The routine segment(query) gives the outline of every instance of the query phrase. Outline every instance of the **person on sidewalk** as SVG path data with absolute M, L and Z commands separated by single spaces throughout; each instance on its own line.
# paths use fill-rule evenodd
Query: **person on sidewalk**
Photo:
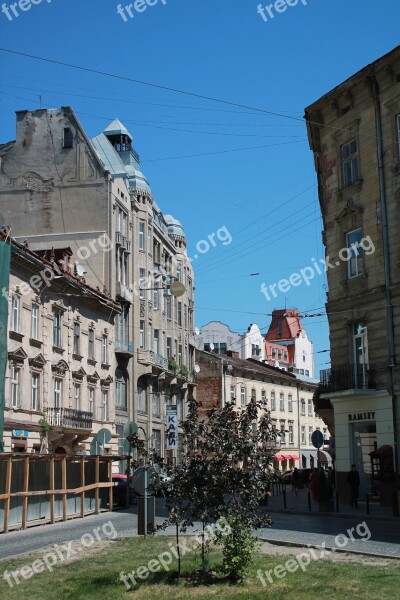
M 298 490 L 300 486 L 300 475 L 298 470 L 297 467 L 295 467 L 292 476 L 292 491 L 294 491 L 296 496 L 298 495 Z
M 318 502 L 319 477 L 318 470 L 317 468 L 314 468 L 310 475 L 310 489 L 312 497 L 314 503 Z
M 355 464 L 351 464 L 351 469 L 348 473 L 347 477 L 347 481 L 350 485 L 351 497 L 351 507 L 354 507 L 358 509 L 359 488 L 360 486 L 360 477 Z

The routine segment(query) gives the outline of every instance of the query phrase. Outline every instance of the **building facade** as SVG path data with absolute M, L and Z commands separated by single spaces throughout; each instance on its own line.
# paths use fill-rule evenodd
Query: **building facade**
M 277 440 L 274 467 L 282 471 L 295 467 L 316 467 L 318 459 L 317 450 L 312 446 L 311 437 L 313 431 L 320 429 L 328 443 L 329 434 L 327 426 L 314 412 L 313 397 L 316 387 L 314 383 L 301 381 L 293 375 L 282 370 L 264 364 L 257 360 L 244 360 L 236 356 L 227 355 L 223 356 L 203 351 L 196 351 L 196 362 L 198 366 L 197 383 L 197 400 L 201 403 L 203 411 L 222 406 L 228 401 L 234 401 L 239 408 L 244 406 L 253 398 L 266 400 L 274 427 L 280 434 Z M 325 450 L 321 450 L 319 458 L 322 464 L 331 465 L 331 458 Z
M 298 309 L 277 309 L 273 311 L 271 323 L 265 338 L 265 345 L 266 361 L 270 364 L 285 369 L 302 377 L 314 378 L 314 358 L 313 343 L 309 340 Z
M 399 230 L 400 168 L 400 46 L 360 71 L 325 95 L 306 109 L 308 134 L 318 178 L 319 198 L 324 225 L 323 238 L 330 265 L 327 272 L 329 288 L 326 304 L 330 330 L 332 369 L 322 373 L 322 393 L 319 404 L 334 427 L 338 489 L 341 496 L 346 499 L 349 493 L 346 477 L 352 463 L 356 464 L 361 477 L 361 495 L 371 494 L 385 504 L 391 504 L 396 471 L 399 474 L 399 411 L 400 373 L 398 364 L 400 315 Z
M 116 393 L 116 425 L 122 452 L 125 428 L 129 421 L 138 420 L 146 435 L 163 454 L 164 447 L 165 402 L 173 403 L 194 389 L 192 370 L 193 358 L 193 339 L 194 281 L 192 268 L 186 254 L 186 240 L 181 225 L 172 217 L 165 217 L 154 201 L 149 184 L 140 169 L 140 159 L 133 146 L 132 134 L 116 119 L 100 134 L 90 141 L 70 106 L 52 110 L 22 111 L 17 113 L 17 140 L 0 146 L 0 212 L 6 222 L 13 224 L 12 235 L 22 242 L 27 239 L 31 250 L 48 252 L 69 246 L 75 258 L 74 270 L 76 274 L 84 276 L 87 283 L 114 298 L 123 307 L 115 322 L 115 371 L 112 375 Z M 173 281 L 186 280 L 184 296 L 177 300 L 168 291 Z M 170 364 L 169 355 L 176 359 Z
M 73 455 L 77 453 L 89 453 L 96 434 L 105 427 L 110 433 L 110 439 L 99 443 L 99 454 L 108 453 L 119 455 L 118 438 L 115 426 L 115 398 L 114 375 L 115 370 L 114 333 L 114 321 L 122 307 L 107 296 L 85 284 L 82 277 L 74 276 L 71 267 L 71 252 L 67 249 L 46 259 L 14 241 L 8 241 L 11 245 L 11 262 L 9 292 L 9 318 L 7 339 L 0 342 L 7 346 L 8 366 L 5 382 L 5 415 L 4 446 L 5 452 L 44 452 Z M 3 232 L 2 239 L 8 239 Z

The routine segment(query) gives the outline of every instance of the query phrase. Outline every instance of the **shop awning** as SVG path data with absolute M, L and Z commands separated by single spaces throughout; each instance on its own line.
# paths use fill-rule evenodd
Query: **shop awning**
M 331 455 L 330 457 L 329 453 L 323 450 L 319 450 L 318 452 L 318 456 L 321 462 L 331 462 L 332 460 Z
M 276 454 L 275 457 L 276 460 L 280 461 L 291 460 L 291 459 L 295 460 L 299 460 L 299 456 L 292 454 L 291 455 L 285 454 Z

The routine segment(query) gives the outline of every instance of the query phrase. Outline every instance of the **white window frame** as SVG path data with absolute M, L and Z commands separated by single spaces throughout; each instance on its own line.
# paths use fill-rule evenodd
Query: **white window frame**
M 73 391 L 74 409 L 78 411 L 82 410 L 81 409 L 81 386 L 80 384 L 74 383 L 73 387 Z
M 31 338 L 35 340 L 39 340 L 39 330 L 40 312 L 39 306 L 37 303 L 33 302 L 31 306 Z
M 57 378 L 54 378 L 54 408 L 59 409 L 63 408 L 62 407 L 62 396 L 63 380 L 60 378 L 55 377 Z
M 272 392 L 271 393 L 271 411 L 275 411 L 276 409 L 276 395 L 274 391 Z
M 293 412 L 293 398 L 292 394 L 289 394 L 288 397 L 288 412 Z
M 347 249 L 350 254 L 350 258 L 347 262 L 347 267 L 348 279 L 351 279 L 360 275 L 364 273 L 364 253 L 363 249 L 360 244 L 360 242 L 362 239 L 362 228 L 357 228 L 346 233 L 346 245 Z M 351 237 L 355 234 L 359 234 L 358 236 L 360 241 L 351 242 Z
M 245 406 L 246 404 L 246 387 L 241 387 L 240 390 L 240 400 L 241 406 Z
M 301 410 L 301 416 L 305 416 L 306 414 L 306 403 L 304 398 L 301 398 L 300 402 Z
M 95 351 L 94 347 L 95 343 L 95 334 L 94 329 L 90 328 L 89 327 L 88 334 L 88 359 L 90 360 L 94 360 L 95 355 Z
M 59 311 L 54 311 L 53 318 L 53 346 L 58 348 L 62 348 L 62 313 Z
M 88 389 L 88 412 L 94 414 L 95 408 L 95 389 L 93 386 L 89 386 Z
M 37 412 L 40 410 L 40 374 L 32 371 L 31 376 L 31 410 Z
M 17 294 L 13 294 L 12 296 L 11 309 L 11 330 L 15 332 L 19 332 L 20 330 L 20 298 Z
M 143 221 L 139 221 L 139 228 L 138 226 L 139 232 L 139 250 L 144 252 L 145 250 L 145 222 Z
M 312 399 L 309 398 L 308 401 L 308 416 L 313 416 L 313 406 Z
M 21 369 L 16 365 L 12 365 L 11 368 L 11 408 L 19 408 L 20 404 L 20 373 Z
M 107 389 L 102 389 L 101 396 L 102 401 L 101 404 L 101 420 L 105 422 L 108 421 L 108 417 L 109 399 L 109 390 Z
M 108 336 L 107 334 L 103 334 L 102 337 L 102 364 L 107 365 L 108 365 Z
M 81 342 L 80 337 L 80 324 L 78 321 L 74 321 L 73 330 L 73 353 L 78 356 L 80 355 L 80 346 Z
M 302 445 L 306 445 L 306 433 L 305 426 L 301 426 L 301 443 Z
M 283 412 L 285 411 L 285 404 L 284 393 L 280 393 L 280 411 Z
M 288 427 L 289 433 L 289 444 L 293 444 L 294 442 L 294 429 L 293 425 L 289 425 Z

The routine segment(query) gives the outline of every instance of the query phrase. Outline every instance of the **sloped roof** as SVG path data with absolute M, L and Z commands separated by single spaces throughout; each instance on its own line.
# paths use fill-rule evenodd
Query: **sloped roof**
M 119 120 L 117 117 L 112 123 L 107 126 L 103 133 L 106 134 L 112 135 L 116 135 L 120 134 L 123 135 L 127 135 L 130 139 L 132 142 L 133 138 L 133 137 L 130 133 L 125 127 Z

